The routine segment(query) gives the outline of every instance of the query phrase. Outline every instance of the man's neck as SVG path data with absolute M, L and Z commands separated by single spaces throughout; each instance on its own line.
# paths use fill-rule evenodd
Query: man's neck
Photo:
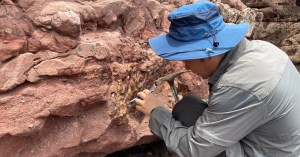
M 208 82 L 211 84 L 215 84 L 219 79 L 226 71 L 231 65 L 232 64 L 231 61 L 235 56 L 236 53 L 239 53 L 244 50 L 246 46 L 249 41 L 245 38 L 243 38 L 236 47 L 226 53 L 225 54 L 220 62 L 219 66 L 217 68 L 209 78 Z

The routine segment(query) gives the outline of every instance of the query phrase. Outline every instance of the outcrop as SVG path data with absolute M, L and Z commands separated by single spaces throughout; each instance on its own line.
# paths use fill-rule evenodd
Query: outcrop
M 0 0 L 0 152 L 1 156 L 37 157 L 64 156 L 103 156 L 121 150 L 157 140 L 148 129 L 148 119 L 136 110 L 128 108 L 128 102 L 135 97 L 137 92 L 151 86 L 154 80 L 166 74 L 184 69 L 182 63 L 165 61 L 160 58 L 149 48 L 147 39 L 168 31 L 169 22 L 167 18 L 168 13 L 177 7 L 195 1 L 183 0 L 176 1 L 138 0 L 67 0 L 63 1 L 49 0 Z M 247 37 L 255 39 L 266 39 L 286 50 L 296 64 L 300 61 L 298 12 L 285 13 L 285 7 L 296 8 L 289 3 L 282 3 L 278 9 L 282 11 L 279 18 L 272 13 L 274 6 L 267 1 L 259 6 L 257 2 L 247 2 L 234 0 L 228 1 L 215 1 L 222 9 L 226 22 L 238 23 L 247 21 L 252 25 Z M 206 81 L 191 73 L 186 73 L 176 79 L 176 84 L 180 95 L 191 93 L 206 100 L 208 96 Z M 167 106 L 171 109 L 174 102 L 169 86 L 165 84 L 157 89 L 156 94 L 164 99 Z

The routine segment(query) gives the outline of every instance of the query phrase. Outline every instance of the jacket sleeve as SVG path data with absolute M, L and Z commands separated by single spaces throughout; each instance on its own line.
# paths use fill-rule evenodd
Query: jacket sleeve
M 167 147 L 174 152 L 176 152 L 179 156 L 184 157 L 207 157 L 214 156 L 218 154 L 227 148 L 219 145 L 216 145 L 204 139 L 199 136 L 194 134 L 194 126 L 188 128 L 184 126 L 178 121 L 173 118 L 171 113 L 162 107 L 156 107 L 151 114 L 149 126 L 152 133 L 158 136 L 163 139 Z
M 182 125 L 180 122 L 176 121 L 172 118 L 172 114 L 162 107 L 158 107 L 152 111 L 149 125 L 152 132 L 164 140 L 168 148 L 175 152 L 180 156 L 189 157 L 207 157 L 214 156 L 236 144 L 241 139 L 261 124 L 264 117 L 262 111 L 261 102 L 256 99 L 251 93 L 248 93 L 243 90 L 236 88 L 225 88 L 214 94 L 209 98 L 214 101 L 209 101 L 209 106 L 199 118 L 194 126 L 188 128 Z

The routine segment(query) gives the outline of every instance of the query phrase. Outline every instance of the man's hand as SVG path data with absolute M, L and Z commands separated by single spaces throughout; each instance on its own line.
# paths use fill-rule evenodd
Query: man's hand
M 153 94 L 148 90 L 146 89 L 136 94 L 142 99 L 139 99 L 135 100 L 136 105 L 136 109 L 144 113 L 144 114 L 149 116 L 152 110 L 157 107 L 162 105 L 163 104 L 161 100 L 157 98 L 154 94 Z

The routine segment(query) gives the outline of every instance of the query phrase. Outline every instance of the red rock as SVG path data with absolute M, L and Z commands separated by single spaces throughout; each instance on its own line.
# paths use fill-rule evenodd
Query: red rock
M 74 48 L 78 45 L 78 40 L 65 36 L 58 34 L 54 32 L 44 32 L 39 30 L 35 30 L 32 35 L 28 40 L 28 51 L 31 52 L 37 52 L 43 50 L 49 50 L 57 52 L 66 52 Z
M 158 34 L 167 32 L 170 23 L 167 19 L 168 13 L 175 8 L 186 3 L 193 2 L 188 0 L 161 4 L 155 0 L 137 1 L 112 0 L 102 1 L 73 1 L 31 0 L 20 0 L 16 1 L 2 0 L 1 3 L 11 5 L 0 5 L 0 39 L 0 58 L 2 62 L 0 68 L 0 154 L 4 156 L 20 156 L 29 157 L 52 156 L 89 156 L 93 155 L 104 156 L 113 152 L 156 140 L 149 130 L 148 125 L 148 118 L 135 110 L 128 110 L 128 101 L 135 97 L 137 92 L 150 87 L 155 79 L 172 72 L 184 70 L 182 62 L 167 62 L 158 57 L 149 47 L 147 39 Z M 208 96 L 208 90 L 207 81 L 192 73 L 187 73 L 182 75 L 175 80 L 180 95 L 193 94 L 206 100 Z M 229 10 L 226 19 L 236 22 L 243 20 L 254 23 L 257 14 L 249 8 L 238 10 L 227 5 L 224 10 Z M 157 88 L 155 94 L 164 100 L 164 105 L 171 110 L 174 100 L 165 99 L 172 93 L 167 83 Z M 293 45 L 298 43 L 298 37 L 295 35 L 281 43 L 288 49 L 291 55 L 296 55 L 289 46 L 292 40 Z M 279 25 L 275 27 L 270 27 L 262 29 L 259 38 L 269 38 L 272 28 L 280 29 Z M 233 0 L 227 2 L 233 5 Z M 297 34 L 297 29 L 291 33 Z
M 6 41 L 0 42 L 0 61 L 4 61 L 13 57 L 17 56 L 18 54 L 26 49 L 26 42 L 25 40 L 21 40 L 15 39 L 17 40 L 10 41 Z
M 20 84 L 24 83 L 26 79 L 26 73 L 34 64 L 33 59 L 34 61 L 34 55 L 30 53 L 24 53 L 26 54 L 22 54 L 8 62 L 0 66 L 0 77 L 1 75 L 0 84 L 0 93 L 11 89 L 15 87 Z

